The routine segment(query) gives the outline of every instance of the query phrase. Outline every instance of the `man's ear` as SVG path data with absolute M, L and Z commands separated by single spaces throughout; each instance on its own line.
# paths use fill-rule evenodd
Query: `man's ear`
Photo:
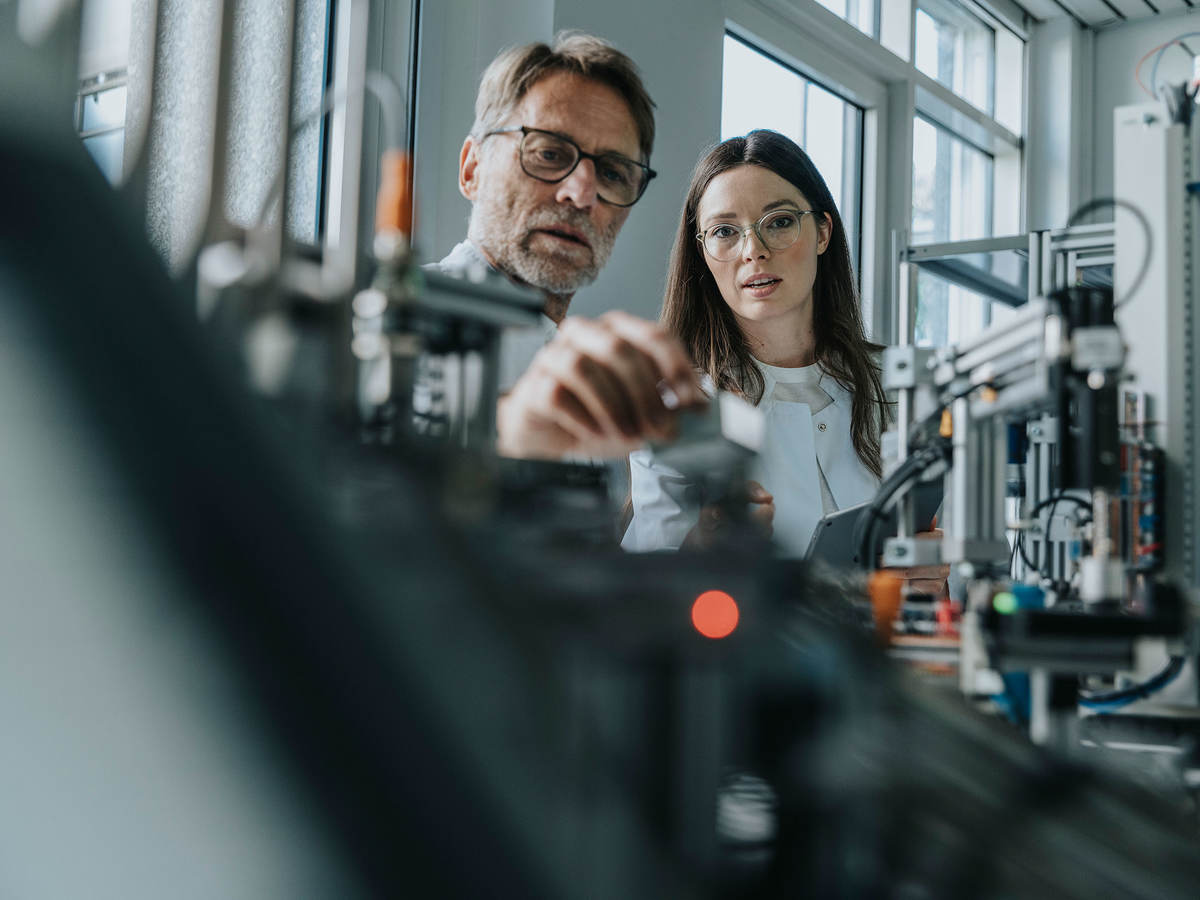
M 467 199 L 474 202 L 478 187 L 478 174 L 480 145 L 471 136 L 467 136 L 462 146 L 460 157 L 459 177 L 458 182 L 460 193 Z
M 830 216 L 827 212 L 822 212 L 820 220 L 818 222 L 818 230 L 817 255 L 823 254 L 829 245 L 832 233 L 832 220 Z

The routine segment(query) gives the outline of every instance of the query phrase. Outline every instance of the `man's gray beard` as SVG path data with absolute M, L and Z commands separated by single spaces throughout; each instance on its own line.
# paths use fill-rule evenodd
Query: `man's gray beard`
M 610 256 L 615 242 L 617 227 L 607 234 L 598 231 L 584 213 L 551 209 L 536 210 L 522 223 L 520 232 L 510 231 L 514 223 L 511 213 L 494 204 L 480 202 L 473 207 L 469 225 L 468 235 L 475 244 L 485 250 L 497 267 L 534 287 L 555 294 L 571 294 L 594 281 Z M 591 261 L 581 266 L 538 253 L 530 248 L 535 229 L 556 225 L 571 225 L 585 234 L 591 246 Z

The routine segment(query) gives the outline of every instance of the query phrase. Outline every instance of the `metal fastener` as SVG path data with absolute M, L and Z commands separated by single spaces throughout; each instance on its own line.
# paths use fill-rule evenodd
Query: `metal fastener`
M 818 425 L 818 429 L 820 432 L 824 432 L 828 429 L 826 423 L 819 423 Z

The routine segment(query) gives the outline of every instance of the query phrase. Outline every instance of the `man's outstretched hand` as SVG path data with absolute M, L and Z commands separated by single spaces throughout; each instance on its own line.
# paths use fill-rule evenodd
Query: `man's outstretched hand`
M 673 435 L 678 410 L 708 402 L 697 381 L 693 365 L 681 343 L 657 324 L 615 310 L 595 319 L 565 318 L 554 340 L 541 349 L 523 376 L 499 402 L 497 414 L 498 452 L 504 456 L 556 459 L 568 454 L 600 458 L 620 457 L 641 446 L 646 439 L 668 439 Z

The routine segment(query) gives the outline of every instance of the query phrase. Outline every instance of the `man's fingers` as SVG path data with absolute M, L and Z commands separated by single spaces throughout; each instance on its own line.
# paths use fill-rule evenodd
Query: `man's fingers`
M 601 429 L 583 406 L 550 376 L 529 371 L 511 393 L 499 399 L 497 413 L 497 448 L 501 455 L 523 458 L 557 458 L 586 442 L 595 440 Z
M 694 365 L 680 341 L 656 323 L 641 319 L 621 311 L 609 311 L 598 320 L 605 327 L 631 343 L 654 362 L 661 380 L 666 381 L 683 406 L 700 405 L 707 403 L 707 397 L 701 389 L 695 373 Z
M 723 515 L 719 506 L 713 505 L 702 507 L 698 524 L 707 532 L 715 532 L 721 525 L 723 521 Z
M 549 372 L 537 371 L 531 389 L 537 393 L 532 406 L 543 417 L 556 426 L 565 430 L 580 439 L 585 440 L 591 436 L 602 436 L 605 430 L 577 396 Z
M 598 426 L 596 436 L 608 439 L 619 437 L 630 438 L 638 435 L 638 417 L 622 383 L 608 368 L 582 352 L 565 337 L 561 336 L 542 350 L 535 362 L 539 374 L 550 377 L 583 406 Z M 560 395 L 554 394 L 544 398 L 556 406 Z
M 750 512 L 750 520 L 754 523 L 762 530 L 765 535 L 770 536 L 773 532 L 773 520 L 775 512 L 775 507 L 773 502 L 753 507 Z
M 562 328 L 562 338 L 587 357 L 611 374 L 622 390 L 633 414 L 636 433 L 658 435 L 665 429 L 670 417 L 658 388 L 661 379 L 654 361 L 632 342 L 600 324 L 573 319 Z
M 773 497 L 759 482 L 750 479 L 746 484 L 747 495 L 749 502 L 759 504 L 773 503 Z
M 773 522 L 775 511 L 774 502 L 756 506 L 750 510 L 750 517 L 754 520 L 762 524 L 769 525 Z
M 644 438 L 668 438 L 676 424 L 676 409 L 707 402 L 683 346 L 658 325 L 615 311 L 597 321 L 566 319 L 555 338 L 539 352 L 508 398 L 502 426 L 504 446 L 529 455 L 554 455 L 570 434 L 570 451 L 593 455 L 618 455 L 636 447 Z

